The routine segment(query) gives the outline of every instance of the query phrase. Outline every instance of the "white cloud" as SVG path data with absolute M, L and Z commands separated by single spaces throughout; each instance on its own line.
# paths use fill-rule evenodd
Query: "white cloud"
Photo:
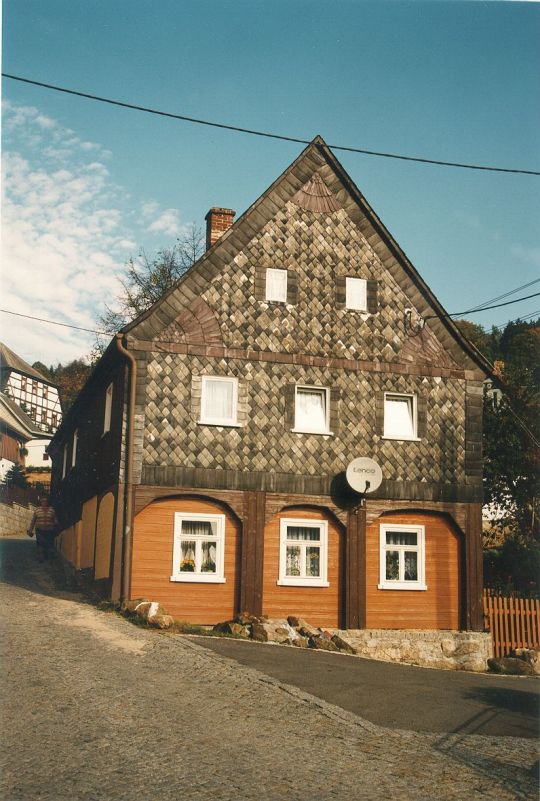
M 118 275 L 134 250 L 140 234 L 132 229 L 142 211 L 146 221 L 142 229 L 173 236 L 181 229 L 176 209 L 162 210 L 155 200 L 143 200 L 136 210 L 126 208 L 127 193 L 113 183 L 106 163 L 112 155 L 98 144 L 82 139 L 33 107 L 17 105 L 3 102 L 4 138 L 2 240 L 2 308 L 90 329 L 96 328 L 96 319 L 106 303 L 112 304 L 119 291 Z M 89 352 L 94 342 L 94 335 L 1 314 L 0 319 L 0 337 L 16 352 L 27 358 L 29 353 L 46 364 L 81 357 Z
M 149 231 L 156 232 L 162 232 L 171 236 L 177 236 L 181 229 L 178 213 L 176 209 L 169 208 L 162 212 L 149 226 Z

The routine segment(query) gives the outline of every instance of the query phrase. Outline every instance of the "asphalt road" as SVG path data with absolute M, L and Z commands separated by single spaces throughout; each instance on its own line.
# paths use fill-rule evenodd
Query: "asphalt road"
M 378 725 L 421 732 L 447 732 L 535 738 L 539 735 L 540 680 L 535 677 L 510 677 L 454 671 L 445 671 L 393 664 L 344 655 L 221 638 L 197 637 L 196 642 L 214 652 L 256 669 L 360 716 Z
M 115 614 L 102 612 L 66 583 L 58 560 L 41 565 L 36 561 L 34 541 L 0 540 L 1 719 L 0 794 L 2 801 L 277 801 L 389 801 L 523 801 L 537 798 L 537 748 L 530 735 L 530 715 L 522 708 L 505 719 L 503 698 L 513 711 L 517 704 L 509 689 L 533 693 L 537 683 L 486 676 L 457 676 L 477 683 L 473 686 L 504 691 L 496 704 L 484 701 L 454 720 L 446 708 L 440 719 L 455 727 L 450 732 L 414 730 L 418 716 L 400 717 L 395 709 L 413 691 L 405 674 L 432 675 L 453 683 L 454 674 L 423 671 L 324 654 L 221 640 L 197 640 L 135 626 Z M 420 683 L 415 690 L 418 705 L 441 708 L 460 703 L 458 694 L 441 695 L 442 684 L 423 689 Z M 504 736 L 477 732 L 472 721 L 496 712 Z M 258 669 L 216 652 L 226 648 L 262 661 Z M 380 704 L 393 725 L 377 725 L 367 718 Z M 319 697 L 296 686 L 298 674 L 314 686 Z M 524 730 L 528 736 L 510 736 L 502 721 Z M 276 658 L 289 681 L 274 677 Z M 344 665 L 357 673 L 355 683 L 340 671 Z M 322 692 L 337 702 L 324 701 Z

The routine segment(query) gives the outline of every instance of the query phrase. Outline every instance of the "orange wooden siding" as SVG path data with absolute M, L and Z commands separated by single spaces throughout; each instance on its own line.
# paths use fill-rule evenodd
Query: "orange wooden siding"
M 343 600 L 342 596 L 343 582 L 342 578 L 343 560 L 343 539 L 338 526 L 321 511 L 310 509 L 285 509 L 265 526 L 263 582 L 263 613 L 269 617 L 285 617 L 289 615 L 297 615 L 306 619 L 309 623 L 319 626 L 338 627 L 342 624 Z M 300 587 L 278 586 L 280 541 L 280 518 L 295 518 L 315 520 L 328 520 L 328 575 L 329 587 Z
M 460 626 L 461 577 L 460 572 L 460 536 L 445 517 L 416 513 L 412 514 L 383 515 L 367 528 L 366 536 L 367 578 L 366 593 L 367 597 L 366 628 L 409 629 L 443 629 L 458 630 Z M 425 578 L 427 591 L 378 589 L 380 564 L 379 552 L 380 546 L 380 525 L 385 524 L 425 525 Z
M 233 515 L 218 505 L 203 499 L 175 498 L 153 502 L 136 516 L 134 524 L 130 598 L 144 597 L 162 603 L 166 610 L 177 619 L 199 624 L 212 624 L 232 618 L 237 612 L 237 602 L 239 575 L 240 526 Z M 221 514 L 225 515 L 224 583 L 195 583 L 170 581 L 173 565 L 174 512 Z

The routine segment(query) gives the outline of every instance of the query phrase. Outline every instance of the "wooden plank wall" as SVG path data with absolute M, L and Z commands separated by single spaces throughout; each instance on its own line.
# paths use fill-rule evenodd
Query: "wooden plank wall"
M 240 526 L 235 517 L 223 507 L 206 500 L 178 497 L 151 503 L 135 517 L 133 535 L 132 570 L 130 598 L 144 597 L 162 603 L 166 610 L 177 619 L 199 624 L 213 624 L 232 618 L 238 611 L 239 602 L 238 593 L 240 566 Z M 170 582 L 173 566 L 174 512 L 225 514 L 225 584 Z
M 462 589 L 460 537 L 445 517 L 418 513 L 385 515 L 367 527 L 366 538 L 367 566 L 366 609 L 366 628 L 407 629 L 444 629 L 457 630 L 461 628 L 460 602 Z M 382 522 L 425 525 L 425 576 L 428 589 L 424 591 L 379 590 L 377 586 L 379 582 L 379 570 L 380 526 Z
M 340 526 L 323 512 L 310 508 L 284 509 L 265 526 L 264 541 L 263 595 L 263 613 L 271 618 L 281 618 L 290 615 L 297 615 L 304 618 L 310 623 L 317 626 L 340 627 L 344 624 L 343 620 L 344 600 L 343 595 L 344 543 L 345 537 Z M 328 520 L 328 575 L 329 587 L 299 587 L 277 586 L 279 574 L 280 525 L 281 517 L 320 520 Z

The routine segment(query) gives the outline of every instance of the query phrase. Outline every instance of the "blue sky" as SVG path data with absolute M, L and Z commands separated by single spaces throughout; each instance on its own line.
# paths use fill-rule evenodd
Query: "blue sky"
M 3 71 L 96 94 L 187 115 L 304 138 L 321 134 L 328 143 L 455 161 L 540 170 L 539 122 L 540 114 L 540 7 L 537 3 L 469 2 L 382 2 L 269 0 L 158 0 L 3 0 Z M 244 211 L 300 152 L 303 146 L 192 125 L 121 109 L 3 80 L 4 227 L 3 308 L 92 328 L 97 314 L 117 293 L 117 276 L 126 260 L 143 246 L 150 254 L 171 243 L 191 220 L 202 224 L 207 210 L 216 204 Z M 534 279 L 540 275 L 540 177 L 477 172 L 408 163 L 335 151 L 340 161 L 448 311 L 461 311 Z M 24 358 L 48 363 L 88 354 L 93 336 L 0 315 L 1 338 Z M 488 326 L 540 310 L 540 297 L 469 318 Z

